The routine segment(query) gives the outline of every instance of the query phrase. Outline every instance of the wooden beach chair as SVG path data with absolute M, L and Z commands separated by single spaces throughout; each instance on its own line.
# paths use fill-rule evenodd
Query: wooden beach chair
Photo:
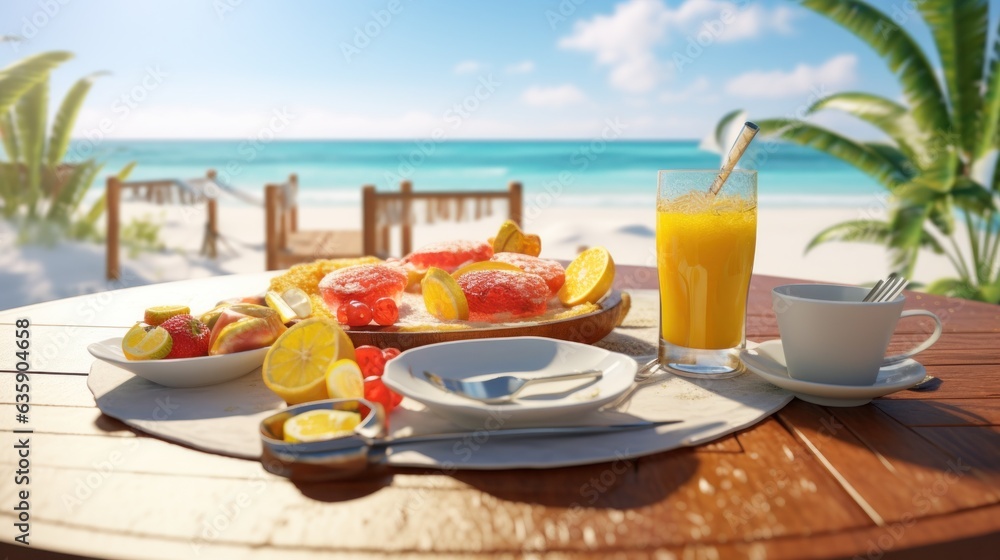
M 520 225 L 523 199 L 521 182 L 511 182 L 507 190 L 495 191 L 438 191 L 414 192 L 411 181 L 402 181 L 399 192 L 378 192 L 374 186 L 368 184 L 362 188 L 362 230 L 302 231 L 298 230 L 298 215 L 296 199 L 298 188 L 297 176 L 292 175 L 284 185 L 270 184 L 265 187 L 266 268 L 272 270 L 286 268 L 294 264 L 324 258 L 358 257 L 364 255 L 371 255 L 383 258 L 406 255 L 413 250 L 413 226 L 421 216 L 427 224 L 437 221 L 463 221 L 492 215 L 494 202 L 506 202 L 507 217 Z M 390 234 L 394 228 L 399 231 L 398 250 L 394 250 Z
M 363 254 L 385 258 L 391 256 L 404 256 L 413 250 L 413 225 L 423 216 L 425 222 L 477 220 L 492 215 L 494 202 L 506 202 L 507 217 L 521 226 L 523 197 L 522 183 L 515 181 L 510 182 L 507 190 L 489 191 L 426 191 L 414 192 L 411 181 L 402 181 L 399 192 L 377 192 L 374 186 L 366 185 L 362 191 L 363 230 Z M 399 230 L 398 251 L 394 251 L 390 233 L 394 227 Z
M 110 281 L 120 278 L 120 230 L 121 226 L 120 207 L 124 195 L 127 200 L 140 200 L 157 204 L 172 204 L 191 205 L 204 203 L 206 207 L 206 221 L 201 253 L 212 258 L 217 258 L 218 226 L 218 209 L 216 197 L 218 191 L 217 176 L 215 170 L 209 169 L 205 177 L 184 181 L 176 179 L 141 180 L 123 182 L 113 176 L 107 178 L 106 189 L 106 276 Z

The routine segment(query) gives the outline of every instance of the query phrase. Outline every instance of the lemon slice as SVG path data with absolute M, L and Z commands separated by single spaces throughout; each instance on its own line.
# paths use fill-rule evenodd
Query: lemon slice
M 353 359 L 340 359 L 330 365 L 326 375 L 326 382 L 328 398 L 364 398 L 364 385 L 362 372 L 358 364 Z
M 265 301 L 267 305 L 278 313 L 282 324 L 287 323 L 299 316 L 294 311 L 277 292 L 269 291 L 265 293 Z
M 312 314 L 312 306 L 310 298 L 306 292 L 299 288 L 293 287 L 282 293 L 281 297 L 285 302 L 299 318 L 304 319 L 308 317 Z
M 523 272 L 523 270 L 513 264 L 497 261 L 481 261 L 468 264 L 460 268 L 451 274 L 456 279 L 467 273 L 476 271 L 487 270 L 507 270 L 517 272 Z
M 262 375 L 265 385 L 291 405 L 327 398 L 326 375 L 330 365 L 340 359 L 353 357 L 354 349 L 349 339 L 336 321 L 328 318 L 311 318 L 298 323 L 283 333 L 274 343 L 266 355 L 262 368 Z
M 172 347 L 172 338 L 166 330 L 160 327 L 154 327 L 148 331 L 141 323 L 136 323 L 126 334 L 122 341 L 122 350 L 128 360 L 151 360 L 162 359 L 168 355 Z
M 360 424 L 361 418 L 359 413 L 339 410 L 311 410 L 292 417 L 285 421 L 283 425 L 283 438 L 285 442 L 295 443 L 321 441 L 351 435 L 356 427 Z
M 425 305 L 428 311 L 437 318 L 444 321 L 457 320 L 467 320 L 469 316 L 468 300 L 453 276 L 439 268 L 430 267 L 421 283 L 421 288 Z
M 174 305 L 166 305 L 164 306 L 155 306 L 146 309 L 144 315 L 144 322 L 152 326 L 158 326 L 175 315 L 190 314 L 190 308 L 186 306 Z
M 559 300 L 566 306 L 574 306 L 585 302 L 595 303 L 603 297 L 610 289 L 613 283 L 615 275 L 615 266 L 611 256 L 606 248 L 598 246 L 587 250 L 581 253 L 570 263 L 565 272 L 566 281 L 558 293 Z

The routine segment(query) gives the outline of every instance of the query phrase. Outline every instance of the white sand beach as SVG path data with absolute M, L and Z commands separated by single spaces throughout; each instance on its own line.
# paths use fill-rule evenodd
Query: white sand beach
M 130 255 L 122 249 L 122 279 L 111 282 L 105 281 L 104 245 L 64 242 L 53 247 L 19 246 L 10 225 L 0 221 L 0 240 L 5 249 L 0 257 L 0 308 L 6 309 L 49 300 L 112 289 L 206 276 L 264 271 L 264 210 L 248 206 L 220 206 L 219 219 L 223 240 L 219 245 L 219 258 L 211 259 L 199 255 L 205 217 L 202 207 L 157 206 L 131 202 L 122 205 L 125 224 L 132 216 L 148 216 L 163 223 L 161 238 L 168 250 Z M 847 208 L 765 208 L 760 208 L 755 273 L 842 283 L 865 283 L 886 274 L 887 253 L 879 246 L 839 243 L 822 246 L 804 256 L 803 251 L 809 239 L 824 227 L 841 221 L 861 217 L 863 210 Z M 617 263 L 655 266 L 655 216 L 652 210 L 637 208 L 607 208 L 556 206 L 526 213 L 525 229 L 543 237 L 543 258 L 572 259 L 582 246 L 606 245 Z M 500 217 L 471 222 L 421 225 L 414 230 L 415 245 L 446 239 L 484 239 L 495 233 Z M 300 209 L 300 229 L 361 228 L 360 208 L 349 206 L 312 207 Z M 924 282 L 950 274 L 950 264 L 941 256 L 922 254 L 914 279 Z

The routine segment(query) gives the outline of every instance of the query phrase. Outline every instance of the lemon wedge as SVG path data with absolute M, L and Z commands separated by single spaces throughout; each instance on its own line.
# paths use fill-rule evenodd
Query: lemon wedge
M 309 294 L 297 287 L 293 287 L 282 293 L 281 297 L 297 316 L 302 319 L 308 318 L 312 313 L 312 305 Z
M 356 427 L 360 424 L 361 418 L 359 413 L 339 410 L 311 410 L 292 417 L 285 421 L 283 425 L 284 441 L 294 443 L 321 441 L 351 435 Z
M 469 316 L 469 309 L 466 297 L 454 277 L 442 269 L 431 266 L 421 283 L 421 288 L 424 301 L 427 311 L 442 321 L 459 320 L 467 320 Z
M 558 294 L 559 299 L 565 306 L 573 306 L 583 303 L 595 303 L 599 300 L 611 289 L 615 276 L 615 266 L 611 256 L 606 248 L 598 246 L 582 252 L 570 263 L 565 272 L 565 282 Z
M 330 365 L 326 375 L 326 381 L 328 398 L 364 398 L 364 385 L 362 372 L 358 364 L 353 359 L 340 359 Z
M 262 375 L 265 385 L 291 405 L 328 398 L 326 379 L 329 366 L 340 359 L 353 358 L 354 350 L 350 340 L 335 320 L 324 318 L 311 318 L 298 323 L 283 333 L 273 344 L 266 355 L 262 368 Z
M 172 348 L 172 339 L 168 331 L 160 327 L 154 327 L 148 331 L 141 323 L 136 323 L 126 334 L 122 341 L 122 350 L 128 360 L 152 360 L 161 359 L 167 356 Z
M 144 315 L 144 322 L 152 326 L 157 326 L 169 319 L 177 315 L 190 314 L 190 308 L 186 306 L 176 305 L 153 306 L 146 309 Z
M 275 310 L 279 315 L 281 322 L 285 324 L 298 317 L 298 316 L 295 312 L 277 292 L 273 291 L 268 291 L 265 295 L 265 301 L 268 307 Z
M 507 270 L 517 272 L 522 272 L 522 269 L 512 264 L 498 261 L 482 261 L 471 263 L 461 267 L 451 274 L 456 279 L 470 272 L 485 270 Z

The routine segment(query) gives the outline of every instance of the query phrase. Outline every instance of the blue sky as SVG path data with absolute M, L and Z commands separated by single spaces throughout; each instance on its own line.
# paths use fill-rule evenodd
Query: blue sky
M 349 2 L 236 0 L 125 1 L 19 0 L 0 3 L 0 34 L 25 36 L 24 43 L 0 44 L 0 65 L 28 54 L 54 49 L 72 50 L 77 56 L 53 73 L 53 99 L 58 99 L 77 78 L 99 69 L 112 72 L 96 82 L 80 118 L 75 135 L 96 135 L 103 121 L 107 138 L 242 138 L 266 132 L 280 138 L 426 138 L 436 134 L 449 138 L 586 138 L 600 133 L 609 119 L 621 123 L 628 138 L 701 138 L 730 108 L 747 108 L 751 118 L 788 115 L 822 94 L 857 88 L 899 98 L 899 88 L 881 60 L 857 39 L 830 22 L 788 1 L 656 0 L 560 0 L 485 2 L 386 0 Z M 906 0 L 874 3 L 892 14 L 926 46 L 931 38 Z M 846 132 L 869 134 L 863 126 L 833 114 L 819 119 Z M 1000 2 L 992 2 L 993 21 L 1000 10 Z M 700 37 L 704 46 L 688 48 Z

